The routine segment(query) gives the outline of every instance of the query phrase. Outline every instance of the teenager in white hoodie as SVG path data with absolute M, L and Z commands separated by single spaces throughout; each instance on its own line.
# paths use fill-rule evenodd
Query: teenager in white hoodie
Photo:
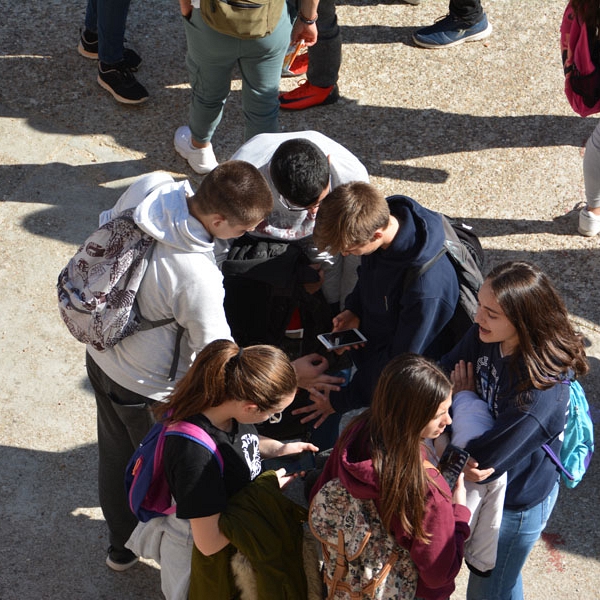
M 222 164 L 204 179 L 195 195 L 187 182 L 176 182 L 166 173 L 155 173 L 142 177 L 125 192 L 113 209 L 101 214 L 101 222 L 114 218 L 124 210 L 135 207 L 134 219 L 138 226 L 157 240 L 150 257 L 148 266 L 136 297 L 142 315 L 151 320 L 173 318 L 174 322 L 127 337 L 114 347 L 102 352 L 87 346 L 86 362 L 89 378 L 95 393 L 97 406 L 99 458 L 99 490 L 100 502 L 109 530 L 108 566 L 119 571 L 132 566 L 138 558 L 123 546 L 138 522 L 128 507 L 123 483 L 125 468 L 133 452 L 153 423 L 150 407 L 153 403 L 163 401 L 173 389 L 175 382 L 168 379 L 176 345 L 178 326 L 183 328 L 175 381 L 183 376 L 193 361 L 195 354 L 211 341 L 219 338 L 232 339 L 223 308 L 222 276 L 215 263 L 213 251 L 214 239 L 236 237 L 255 227 L 272 209 L 272 198 L 268 186 L 256 168 L 242 161 L 231 161 Z

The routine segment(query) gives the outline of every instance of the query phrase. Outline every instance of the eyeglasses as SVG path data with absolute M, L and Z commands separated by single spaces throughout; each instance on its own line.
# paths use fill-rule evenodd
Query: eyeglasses
M 286 198 L 280 195 L 281 201 L 287 210 L 291 212 L 299 212 L 306 211 L 312 209 L 318 208 L 322 202 L 317 200 L 317 202 L 305 207 L 296 206 L 291 204 Z
M 268 423 L 273 424 L 277 424 L 281 422 L 282 416 L 282 412 L 277 412 L 270 416 L 268 420 Z
M 318 200 L 308 206 L 303 207 L 292 204 L 284 196 L 280 194 L 280 198 L 282 203 L 288 211 L 293 212 L 300 212 L 310 210 L 314 210 L 318 209 L 321 204 L 323 199 L 331 190 L 331 176 L 330 174 L 328 185 L 323 194 L 321 200 Z

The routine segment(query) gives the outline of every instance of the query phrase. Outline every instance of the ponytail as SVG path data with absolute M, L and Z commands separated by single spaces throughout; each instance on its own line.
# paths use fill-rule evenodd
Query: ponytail
M 174 421 L 182 420 L 212 407 L 218 406 L 227 400 L 248 401 L 255 404 L 262 412 L 280 404 L 282 399 L 296 391 L 297 381 L 294 369 L 285 353 L 276 347 L 265 345 L 259 345 L 243 348 L 229 340 L 217 340 L 207 345 L 197 356 L 192 366 L 186 374 L 176 385 L 167 402 L 156 407 L 155 413 L 159 419 L 170 412 L 170 418 Z

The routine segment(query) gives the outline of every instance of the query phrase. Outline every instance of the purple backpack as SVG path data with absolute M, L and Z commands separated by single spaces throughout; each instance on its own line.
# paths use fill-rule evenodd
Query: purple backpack
M 128 463 L 125 476 L 125 484 L 130 508 L 139 521 L 146 522 L 153 518 L 174 513 L 176 509 L 163 468 L 163 455 L 165 436 L 174 435 L 182 436 L 207 448 L 218 462 L 221 474 L 223 477 L 223 459 L 214 441 L 208 433 L 199 426 L 184 421 L 180 421 L 167 425 L 161 422 L 155 424 L 142 441 Z

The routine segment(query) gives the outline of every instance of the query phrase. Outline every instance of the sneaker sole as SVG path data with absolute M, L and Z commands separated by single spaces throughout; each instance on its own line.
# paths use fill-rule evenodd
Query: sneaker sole
M 78 47 L 78 53 L 82 56 L 86 58 L 97 60 L 98 58 L 98 53 L 93 53 L 86 50 L 81 43 L 82 42 L 79 42 Z
M 481 32 L 462 38 L 459 40 L 445 44 L 431 44 L 421 41 L 414 36 L 413 35 L 413 40 L 416 45 L 423 48 L 432 49 L 437 49 L 453 47 L 464 43 L 480 41 L 490 36 L 492 32 L 492 25 L 488 23 L 487 28 Z
M 583 236 L 586 237 L 594 237 L 600 233 L 600 231 L 596 231 L 584 230 L 578 228 L 578 233 Z
M 110 556 L 107 556 L 106 561 L 106 565 L 113 570 L 118 572 L 122 572 L 127 570 L 135 565 L 139 560 L 137 557 L 134 560 L 127 563 L 118 563 L 110 559 Z
M 113 90 L 108 84 L 103 81 L 98 74 L 97 80 L 98 84 L 103 88 L 109 92 L 118 102 L 125 104 L 129 104 L 133 105 L 136 104 L 140 104 L 148 100 L 148 96 L 138 100 L 134 100 L 122 97 Z

